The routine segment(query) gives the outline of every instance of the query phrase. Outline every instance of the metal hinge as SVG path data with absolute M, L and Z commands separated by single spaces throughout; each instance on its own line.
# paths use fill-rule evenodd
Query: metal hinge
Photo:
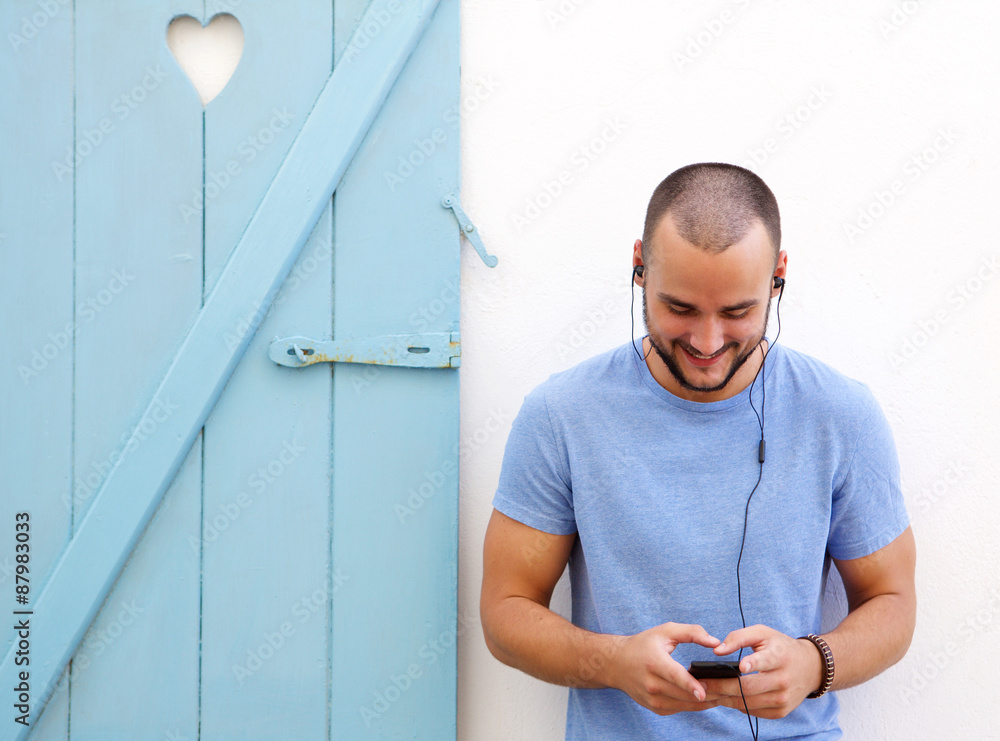
M 495 267 L 499 260 L 496 256 L 488 254 L 476 228 L 462 208 L 457 195 L 449 194 L 442 198 L 443 207 L 451 209 L 459 223 L 462 232 L 469 241 L 488 267 Z
M 294 368 L 299 368 L 323 362 L 336 362 L 390 365 L 418 368 L 459 368 L 461 361 L 460 332 L 441 332 L 399 335 L 390 335 L 327 341 L 319 341 L 302 337 L 293 337 L 275 340 L 269 346 L 268 357 L 277 364 Z

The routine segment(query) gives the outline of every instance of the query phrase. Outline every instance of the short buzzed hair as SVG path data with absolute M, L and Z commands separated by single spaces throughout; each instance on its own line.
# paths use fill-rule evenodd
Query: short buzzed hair
M 721 252 L 742 238 L 757 220 L 761 221 L 768 234 L 777 264 L 781 238 L 779 210 L 774 194 L 758 175 L 742 167 L 724 163 L 698 163 L 683 167 L 673 172 L 656 187 L 648 204 L 644 225 L 642 251 L 643 263 L 649 263 L 652 236 L 664 216 L 670 212 L 680 235 L 689 242 L 708 251 Z

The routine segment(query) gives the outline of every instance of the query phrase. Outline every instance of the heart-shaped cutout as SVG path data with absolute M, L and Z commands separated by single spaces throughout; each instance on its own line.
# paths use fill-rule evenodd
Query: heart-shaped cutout
M 224 13 L 214 16 L 205 27 L 190 15 L 176 16 L 167 28 L 167 42 L 172 54 L 195 88 L 204 107 L 223 90 L 235 71 L 241 58 L 244 45 L 244 35 L 242 27 L 232 14 Z

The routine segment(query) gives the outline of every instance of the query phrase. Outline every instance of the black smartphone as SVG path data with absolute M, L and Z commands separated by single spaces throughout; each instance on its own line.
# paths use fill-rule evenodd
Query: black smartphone
M 698 679 L 723 678 L 733 678 L 741 676 L 738 661 L 692 661 L 688 670 L 691 675 Z

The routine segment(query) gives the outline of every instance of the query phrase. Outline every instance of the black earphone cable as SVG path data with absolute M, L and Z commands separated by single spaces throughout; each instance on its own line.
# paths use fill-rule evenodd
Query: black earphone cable
M 643 278 L 644 266 L 638 265 L 633 268 L 633 274 L 630 286 L 631 286 L 630 321 L 631 330 L 630 335 L 633 347 L 638 357 L 644 362 L 653 348 L 652 343 L 649 351 L 643 356 L 638 350 L 635 345 L 634 330 L 634 298 L 635 274 Z
M 763 378 L 761 391 L 762 401 L 760 413 L 758 414 L 752 398 L 754 384 L 764 369 L 767 355 L 780 336 L 781 327 L 780 316 L 780 303 L 785 283 L 783 279 L 775 279 L 781 281 L 779 286 L 779 294 L 776 309 L 776 315 L 778 323 L 778 329 L 773 343 L 769 343 L 767 349 L 762 357 L 761 364 L 751 383 L 748 400 L 759 424 L 761 435 L 758 453 L 759 467 L 758 478 L 746 501 L 742 540 L 736 570 L 737 579 L 738 603 L 741 619 L 742 627 L 746 629 L 746 622 L 742 605 L 742 600 L 740 574 L 740 567 L 746 538 L 749 508 L 752 498 L 761 483 L 766 449 L 764 432 L 765 426 L 766 384 L 766 378 Z M 743 690 L 741 677 L 737 677 L 741 694 L 754 741 L 757 741 L 759 730 L 759 717 L 751 719 Z M 737 661 L 741 661 L 743 652 L 742 647 L 738 654 Z

